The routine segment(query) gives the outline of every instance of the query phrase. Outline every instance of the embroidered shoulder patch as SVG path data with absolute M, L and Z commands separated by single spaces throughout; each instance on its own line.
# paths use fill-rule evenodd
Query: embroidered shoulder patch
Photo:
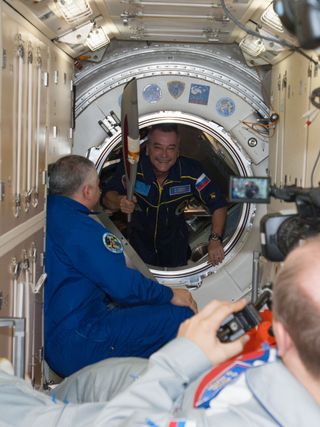
M 119 238 L 113 234 L 109 232 L 106 232 L 103 236 L 102 238 L 104 246 L 110 251 L 118 254 L 123 252 L 123 246 Z
M 211 182 L 209 178 L 208 178 L 204 173 L 200 175 L 200 176 L 197 180 L 195 185 L 196 189 L 200 192 L 202 190 Z
M 172 195 L 178 195 L 185 194 L 191 192 L 191 188 L 190 184 L 186 184 L 188 185 L 174 186 L 169 189 L 169 194 Z

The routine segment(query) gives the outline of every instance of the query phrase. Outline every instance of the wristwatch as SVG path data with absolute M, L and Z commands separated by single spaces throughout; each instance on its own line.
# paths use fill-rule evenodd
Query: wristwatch
M 212 233 L 209 235 L 208 241 L 212 241 L 210 240 L 216 241 L 220 241 L 222 244 L 222 236 L 221 236 L 218 234 L 214 232 L 210 232 Z

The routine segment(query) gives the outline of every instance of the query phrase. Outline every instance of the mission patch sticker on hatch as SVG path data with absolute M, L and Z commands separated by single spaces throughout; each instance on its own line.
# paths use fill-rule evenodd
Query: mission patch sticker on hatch
M 122 253 L 123 251 L 123 246 L 119 238 L 117 237 L 113 234 L 109 232 L 107 232 L 103 235 L 102 239 L 105 247 L 110 251 L 114 253 Z
M 216 111 L 222 116 L 226 117 L 230 116 L 234 113 L 235 109 L 235 103 L 231 98 L 227 97 L 222 97 L 224 98 L 220 98 L 216 104 Z
M 173 98 L 177 99 L 181 96 L 185 89 L 185 83 L 180 81 L 171 81 L 167 83 L 167 86 L 170 94 Z
M 143 90 L 143 96 L 145 100 L 149 103 L 156 103 L 160 100 L 162 96 L 162 92 L 160 87 L 156 84 L 148 84 Z
M 169 193 L 171 195 L 177 195 L 189 193 L 191 191 L 191 187 L 189 183 L 188 185 L 176 186 L 170 188 Z
M 203 105 L 207 105 L 208 103 L 210 88 L 210 86 L 198 84 L 191 84 L 191 86 L 189 96 L 189 103 L 199 104 Z
M 200 176 L 197 180 L 195 185 L 196 189 L 200 192 L 203 189 L 210 183 L 210 180 L 204 173 L 200 175 Z

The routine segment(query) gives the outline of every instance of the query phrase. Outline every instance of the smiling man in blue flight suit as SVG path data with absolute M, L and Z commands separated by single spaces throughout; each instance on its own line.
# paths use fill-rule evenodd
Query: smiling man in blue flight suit
M 192 315 L 197 309 L 196 304 L 189 292 L 183 289 L 171 289 L 146 278 L 137 271 L 127 268 L 121 241 L 90 216 L 100 197 L 99 182 L 98 175 L 92 162 L 81 156 L 71 155 L 62 158 L 52 165 L 49 174 L 49 191 L 47 211 L 46 260 L 45 264 L 47 276 L 44 310 L 45 326 L 45 357 L 50 367 L 61 376 L 67 376 L 85 366 L 106 358 L 120 356 L 134 356 L 147 357 L 175 336 L 181 322 Z
M 160 124 L 152 127 L 149 133 L 146 153 L 141 153 L 138 169 L 135 191 L 135 197 L 132 202 L 127 199 L 124 179 L 124 168 L 121 162 L 113 177 L 104 185 L 103 205 L 113 211 L 120 210 L 125 213 L 133 213 L 130 237 L 130 243 L 147 264 L 163 267 L 174 267 L 186 265 L 190 254 L 190 250 L 188 242 L 188 231 L 183 211 L 186 203 L 194 197 L 202 202 L 208 209 L 212 215 L 212 231 L 209 238 L 208 251 L 209 261 L 214 265 L 220 264 L 224 257 L 224 252 L 222 242 L 222 237 L 226 215 L 226 202 L 221 193 L 219 186 L 206 176 L 200 163 L 190 158 L 179 156 L 179 136 L 176 124 Z

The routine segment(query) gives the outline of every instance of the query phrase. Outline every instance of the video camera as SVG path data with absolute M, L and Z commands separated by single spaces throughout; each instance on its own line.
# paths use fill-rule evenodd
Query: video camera
M 231 202 L 246 203 L 269 203 L 271 197 L 288 202 L 295 202 L 297 210 L 297 214 L 287 214 L 275 213 L 265 215 L 261 220 L 260 227 L 262 254 L 268 260 L 277 262 L 283 261 L 288 253 L 301 239 L 305 239 L 320 232 L 320 187 L 316 188 L 306 188 L 298 187 L 294 185 L 290 186 L 279 187 L 270 184 L 270 177 L 243 177 L 231 176 L 229 184 L 229 199 Z

